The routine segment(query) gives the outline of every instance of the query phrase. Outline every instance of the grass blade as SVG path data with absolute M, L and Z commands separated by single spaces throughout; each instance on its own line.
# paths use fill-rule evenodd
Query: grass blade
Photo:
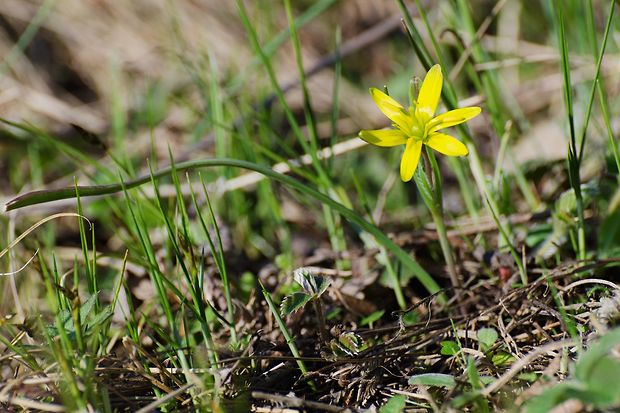
M 326 195 L 300 182 L 293 178 L 274 171 L 268 167 L 236 159 L 208 159 L 178 163 L 174 169 L 180 171 L 211 167 L 224 166 L 247 169 L 257 172 L 305 194 L 328 206 L 339 213 L 350 222 L 358 226 L 375 237 L 377 241 L 401 261 L 403 265 L 410 269 L 424 286 L 432 294 L 439 292 L 440 288 L 433 278 L 406 252 L 394 242 L 377 227 L 365 220 L 362 216 Z M 128 189 L 135 188 L 152 180 L 154 181 L 173 172 L 173 167 L 167 167 L 150 175 L 141 177 L 128 181 L 123 184 L 115 184 L 88 186 L 78 186 L 77 190 L 82 197 L 111 194 L 121 191 L 124 187 Z M 22 208 L 26 206 L 75 197 L 76 189 L 72 187 L 63 189 L 34 191 L 20 196 L 8 202 L 5 207 L 7 211 Z M 440 301 L 445 302 L 445 296 L 439 295 Z

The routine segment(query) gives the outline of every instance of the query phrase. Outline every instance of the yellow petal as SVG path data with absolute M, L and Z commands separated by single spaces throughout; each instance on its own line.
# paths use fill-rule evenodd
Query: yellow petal
M 466 107 L 453 110 L 439 115 L 431 120 L 427 125 L 427 134 L 431 134 L 439 130 L 460 124 L 480 114 L 482 109 L 478 107 Z
M 455 138 L 449 135 L 440 133 L 435 133 L 430 136 L 426 144 L 435 150 L 445 155 L 452 156 L 464 156 L 468 154 L 468 150 L 466 146 L 461 142 Z
M 407 141 L 407 137 L 404 133 L 399 130 L 389 129 L 385 129 L 383 130 L 363 130 L 359 132 L 359 137 L 370 144 L 382 147 L 390 147 L 405 144 Z
M 434 65 L 428 72 L 425 77 L 418 96 L 416 108 L 416 116 L 425 123 L 432 119 L 434 115 L 441 94 L 443 79 L 440 65 Z
M 401 178 L 405 183 L 411 180 L 416 169 L 420 158 L 421 151 L 422 145 L 422 141 L 413 139 L 408 139 L 404 154 L 401 160 L 400 169 L 400 174 Z
M 374 88 L 370 88 L 370 93 L 372 98 L 377 106 L 381 111 L 384 114 L 401 129 L 408 129 L 408 115 L 402 105 L 392 98 L 378 89 Z

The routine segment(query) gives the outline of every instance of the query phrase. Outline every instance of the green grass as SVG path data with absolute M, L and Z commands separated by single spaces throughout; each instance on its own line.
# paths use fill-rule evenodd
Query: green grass
M 290 407 L 328 409 L 326 405 L 401 411 L 403 406 L 443 411 L 449 408 L 476 411 L 545 411 L 573 397 L 591 409 L 620 407 L 620 394 L 598 388 L 619 373 L 614 355 L 620 309 L 614 298 L 620 241 L 620 158 L 615 130 L 619 103 L 614 69 L 618 53 L 615 1 L 518 2 L 516 10 L 499 1 L 492 11 L 484 1 L 394 2 L 404 25 L 311 76 L 308 71 L 316 54 L 341 56 L 342 49 L 371 22 L 366 10 L 348 9 L 333 0 L 307 2 L 236 1 L 230 8 L 235 24 L 230 39 L 241 39 L 239 67 L 235 71 L 219 52 L 188 36 L 185 5 L 167 4 L 161 25 L 178 79 L 133 78 L 120 60 L 101 68 L 109 81 L 105 96 L 99 98 L 109 129 L 91 137 L 56 128 L 42 117 L 2 115 L 0 149 L 6 211 L 0 218 L 0 263 L 6 287 L 0 293 L 0 349 L 5 385 L 0 385 L 0 405 L 56 411 L 134 411 L 142 408 L 169 411 L 247 411 L 252 407 L 274 407 L 286 396 Z M 387 85 L 391 94 L 402 98 L 412 77 L 422 77 L 433 64 L 440 63 L 445 77 L 440 111 L 455 109 L 472 96 L 483 109 L 483 115 L 450 131 L 468 146 L 469 156 L 459 159 L 428 153 L 425 166 L 409 184 L 394 180 L 402 149 L 363 147 L 325 158 L 320 150 L 354 139 L 358 130 L 383 127 L 366 89 Z M 34 56 L 40 35 L 55 41 L 48 27 L 62 6 L 45 0 L 22 27 L 0 67 L 1 74 L 25 82 L 16 68 Z M 304 305 L 283 317 L 279 303 L 300 294 L 291 274 L 303 265 L 330 279 L 331 287 L 321 293 L 319 330 L 314 309 Z M 562 145 L 563 158 L 525 162 L 524 142 L 546 148 Z M 518 51 L 505 49 L 495 36 L 508 21 L 518 26 Z M 293 91 L 285 87 L 287 76 L 298 79 Z M 611 316 L 604 318 L 598 308 L 610 308 Z M 16 273 L 37 251 L 35 259 Z M 260 398 L 272 391 L 274 400 Z

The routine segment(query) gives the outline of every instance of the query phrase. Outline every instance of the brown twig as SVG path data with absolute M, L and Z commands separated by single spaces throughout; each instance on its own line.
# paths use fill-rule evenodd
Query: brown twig
M 251 392 L 251 396 L 255 399 L 267 400 L 276 403 L 280 403 L 292 407 L 305 407 L 328 412 L 341 413 L 351 413 L 359 411 L 324 403 L 306 400 L 301 398 L 289 396 L 285 396 L 257 391 Z

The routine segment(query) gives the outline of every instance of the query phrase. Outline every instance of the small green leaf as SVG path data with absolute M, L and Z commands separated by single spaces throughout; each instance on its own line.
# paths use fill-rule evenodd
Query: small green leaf
M 601 358 L 597 364 L 591 369 L 585 383 L 587 387 L 587 392 L 582 396 L 588 399 L 582 398 L 583 401 L 592 403 L 595 406 L 601 408 L 614 406 L 620 403 L 620 392 L 617 386 L 611 384 L 616 382 L 620 376 L 620 361 L 610 356 L 606 356 Z
M 295 269 L 294 274 L 294 280 L 304 289 L 306 293 L 318 297 L 324 293 L 331 284 L 331 280 L 325 277 L 318 275 L 314 274 L 307 268 L 302 268 Z
M 282 253 L 275 256 L 274 262 L 278 268 L 285 271 L 290 270 L 293 265 L 290 255 L 291 254 Z
M 563 382 L 545 390 L 541 395 L 534 397 L 525 403 L 524 410 L 525 413 L 549 413 L 554 407 L 572 397 L 577 392 L 573 384 L 569 382 Z
M 474 391 L 482 389 L 484 383 L 479 374 L 475 361 L 473 357 L 467 357 L 467 365 L 466 369 L 470 385 Z M 490 411 L 487 399 L 482 397 L 478 397 L 474 399 L 474 404 L 475 406 L 474 411 L 485 413 Z
M 482 384 L 478 370 L 475 361 L 473 357 L 467 357 L 467 365 L 466 369 L 469 381 L 469 382 L 474 390 L 478 390 L 482 388 Z
M 106 322 L 113 314 L 112 307 L 108 306 L 104 308 L 103 307 L 102 311 L 87 320 L 87 327 L 89 330 L 100 326 Z
M 528 247 L 533 248 L 537 246 L 543 242 L 547 238 L 552 234 L 552 224 L 548 223 L 533 225 L 528 231 L 525 241 L 525 243 Z
M 569 214 L 576 209 L 576 196 L 574 190 L 572 188 L 562 193 L 556 201 L 554 206 L 557 213 Z
M 249 271 L 245 271 L 241 276 L 239 282 L 239 287 L 242 292 L 246 294 L 250 294 L 256 287 L 256 281 L 255 283 L 256 276 L 250 272 Z
M 88 298 L 86 302 L 84 302 L 80 308 L 79 312 L 80 316 L 80 323 L 85 324 L 87 319 L 95 307 L 95 306 L 97 299 L 97 294 L 93 294 Z
M 338 338 L 338 340 L 333 339 L 330 343 L 330 347 L 335 356 L 355 356 L 368 347 L 363 339 L 363 338 L 354 332 L 343 332 Z
M 481 383 L 485 385 L 485 386 L 490 384 L 497 380 L 497 378 L 493 376 L 484 375 L 479 377 Z
M 441 344 L 441 348 L 440 353 L 443 355 L 453 356 L 457 354 L 460 350 L 459 344 L 454 341 L 448 340 L 446 341 L 442 341 Z
M 390 398 L 379 410 L 380 413 L 400 413 L 404 410 L 406 403 L 406 397 L 403 395 L 395 395 Z
M 598 339 L 576 362 L 574 372 L 574 379 L 560 383 L 546 390 L 539 396 L 534 398 L 527 403 L 525 411 L 529 413 L 546 412 L 568 399 L 572 398 L 580 400 L 591 408 L 603 409 L 620 405 L 620 395 L 615 384 L 620 376 L 620 361 L 609 353 L 620 344 L 620 327 L 610 331 Z
M 493 364 L 498 367 L 507 365 L 513 362 L 514 361 L 514 357 L 510 354 L 503 351 L 499 351 L 494 354 L 491 358 Z
M 294 292 L 284 298 L 281 304 L 280 309 L 280 313 L 284 316 L 288 316 L 293 313 L 297 311 L 301 308 L 312 299 L 312 296 L 302 292 Z
M 333 319 L 335 318 L 343 312 L 341 311 L 343 311 L 341 307 L 335 307 L 328 312 L 325 317 L 328 321 Z
M 428 373 L 411 376 L 409 379 L 409 384 L 414 385 L 419 385 L 439 387 L 449 388 L 450 389 L 456 387 L 456 381 L 452 375 L 436 373 Z
M 598 339 L 579 359 L 575 367 L 575 377 L 582 382 L 587 382 L 593 372 L 598 366 L 602 358 L 606 358 L 611 350 L 620 344 L 620 328 L 617 328 L 610 331 Z
M 408 311 L 402 316 L 401 321 L 405 326 L 408 326 L 416 323 L 419 322 L 420 317 L 419 316 L 415 311 Z
M 498 338 L 498 332 L 493 328 L 480 328 L 477 333 L 477 338 L 480 345 L 481 350 L 484 352 L 488 351 L 491 348 Z
M 526 373 L 522 373 L 517 376 L 519 380 L 520 380 L 533 383 L 533 382 L 537 381 L 539 376 L 536 373 L 532 372 L 524 372 Z
M 70 328 L 72 332 L 73 330 L 73 320 L 71 317 L 71 312 L 67 310 L 61 310 L 59 314 L 60 319 L 63 324 L 64 324 L 65 328 L 65 329 Z
M 361 320 L 360 321 L 360 325 L 363 326 L 371 324 L 378 320 L 384 315 L 385 311 L 386 310 L 380 310 L 374 312 Z

